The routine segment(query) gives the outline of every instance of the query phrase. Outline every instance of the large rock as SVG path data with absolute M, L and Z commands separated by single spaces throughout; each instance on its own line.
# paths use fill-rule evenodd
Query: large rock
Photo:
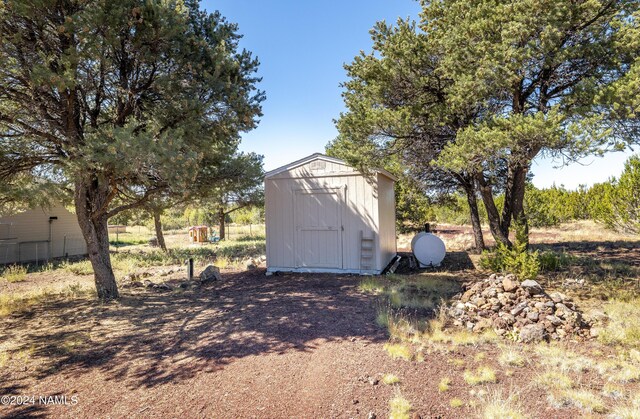
M 543 293 L 543 289 L 542 287 L 537 281 L 533 280 L 526 280 L 521 283 L 521 287 L 527 291 L 530 295 L 534 295 Z
M 213 265 L 208 265 L 200 274 L 200 281 L 204 283 L 219 280 L 223 279 L 221 277 L 219 268 Z
M 523 327 L 520 332 L 520 340 L 525 343 L 538 342 L 544 340 L 546 336 L 546 331 L 543 325 L 537 323 L 535 324 L 530 324 Z
M 475 290 L 471 289 L 469 290 L 467 290 L 462 296 L 460 300 L 463 304 L 464 303 L 468 302 L 472 295 L 473 297 Z
M 527 305 L 526 301 L 522 302 L 521 302 L 514 307 L 511 311 L 511 315 L 516 316 L 520 315 L 527 306 Z
M 505 292 L 512 292 L 516 290 L 519 286 L 520 285 L 517 280 L 514 279 L 510 277 L 505 277 L 502 281 L 502 286 Z
M 480 332 L 491 327 L 493 322 L 489 319 L 485 318 L 483 318 L 474 325 L 472 330 L 475 332 Z

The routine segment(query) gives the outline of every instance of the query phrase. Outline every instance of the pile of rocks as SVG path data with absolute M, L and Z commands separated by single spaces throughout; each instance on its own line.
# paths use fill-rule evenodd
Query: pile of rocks
M 580 312 L 569 297 L 557 292 L 547 294 L 539 283 L 533 280 L 518 281 L 514 275 L 499 276 L 494 274 L 485 280 L 467 285 L 464 292 L 455 297 L 453 303 L 447 310 L 455 325 L 465 327 L 475 332 L 481 332 L 487 329 L 492 329 L 500 336 L 507 336 L 526 342 L 563 338 L 577 335 L 585 337 L 589 336 L 589 325 L 584 321 Z

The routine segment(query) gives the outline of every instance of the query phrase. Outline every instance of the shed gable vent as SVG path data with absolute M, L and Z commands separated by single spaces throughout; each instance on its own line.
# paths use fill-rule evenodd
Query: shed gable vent
M 322 160 L 315 160 L 310 163 L 310 169 L 313 171 L 324 171 L 326 168 L 326 162 Z

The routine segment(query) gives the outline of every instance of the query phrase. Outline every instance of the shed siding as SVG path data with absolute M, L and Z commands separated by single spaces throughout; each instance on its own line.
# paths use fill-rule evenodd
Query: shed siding
M 395 256 L 397 252 L 396 230 L 395 219 L 395 196 L 394 183 L 385 176 L 378 174 L 378 182 L 379 196 L 378 200 L 380 227 L 379 231 L 380 253 L 380 258 L 378 268 L 380 270 L 384 269 L 391 261 Z
M 342 270 L 360 271 L 360 237 L 361 231 L 366 235 L 375 237 L 375 259 L 373 265 L 375 272 L 383 269 L 395 255 L 395 200 L 392 180 L 381 174 L 376 175 L 369 179 L 347 165 L 329 161 L 311 161 L 266 177 L 265 182 L 265 202 L 267 261 L 268 268 L 273 270 L 297 268 L 296 253 L 296 228 L 294 200 L 296 190 L 309 189 L 343 188 L 343 200 L 342 225 L 344 229 L 342 233 Z M 379 200 L 379 186 L 385 189 L 381 192 L 384 203 Z
M 270 178 L 265 180 L 265 191 L 266 197 L 265 208 L 267 243 L 267 255 L 268 265 L 272 267 L 296 267 L 294 210 L 293 202 L 296 189 L 316 189 L 345 187 L 345 205 L 343 205 L 343 224 L 344 230 L 342 234 L 343 250 L 343 269 L 360 270 L 360 230 L 369 235 L 378 231 L 377 218 L 377 188 L 360 175 L 350 176 L 338 176 L 306 178 Z
M 30 210 L 10 216 L 0 218 L 0 264 L 32 261 L 60 257 L 66 255 L 82 255 L 87 253 L 86 246 L 75 214 L 71 213 L 60 204 L 49 209 L 36 209 Z M 49 239 L 49 217 L 59 217 L 51 223 L 51 244 L 47 243 Z M 28 243 L 37 241 L 40 243 Z

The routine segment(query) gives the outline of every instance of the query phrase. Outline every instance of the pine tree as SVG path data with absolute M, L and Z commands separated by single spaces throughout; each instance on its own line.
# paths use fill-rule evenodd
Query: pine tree
M 255 127 L 263 94 L 255 89 L 257 62 L 248 51 L 239 51 L 237 26 L 229 23 L 218 13 L 209 14 L 201 11 L 197 0 L 152 2 L 141 0 L 86 1 L 82 0 L 8 0 L 0 3 L 0 182 L 11 182 L 20 174 L 54 180 L 73 196 L 76 212 L 94 271 L 98 296 L 103 299 L 118 298 L 118 291 L 110 260 L 106 220 L 122 211 L 138 207 L 169 188 L 188 188 L 192 183 L 198 167 L 207 156 L 230 156 L 236 151 L 240 132 Z

